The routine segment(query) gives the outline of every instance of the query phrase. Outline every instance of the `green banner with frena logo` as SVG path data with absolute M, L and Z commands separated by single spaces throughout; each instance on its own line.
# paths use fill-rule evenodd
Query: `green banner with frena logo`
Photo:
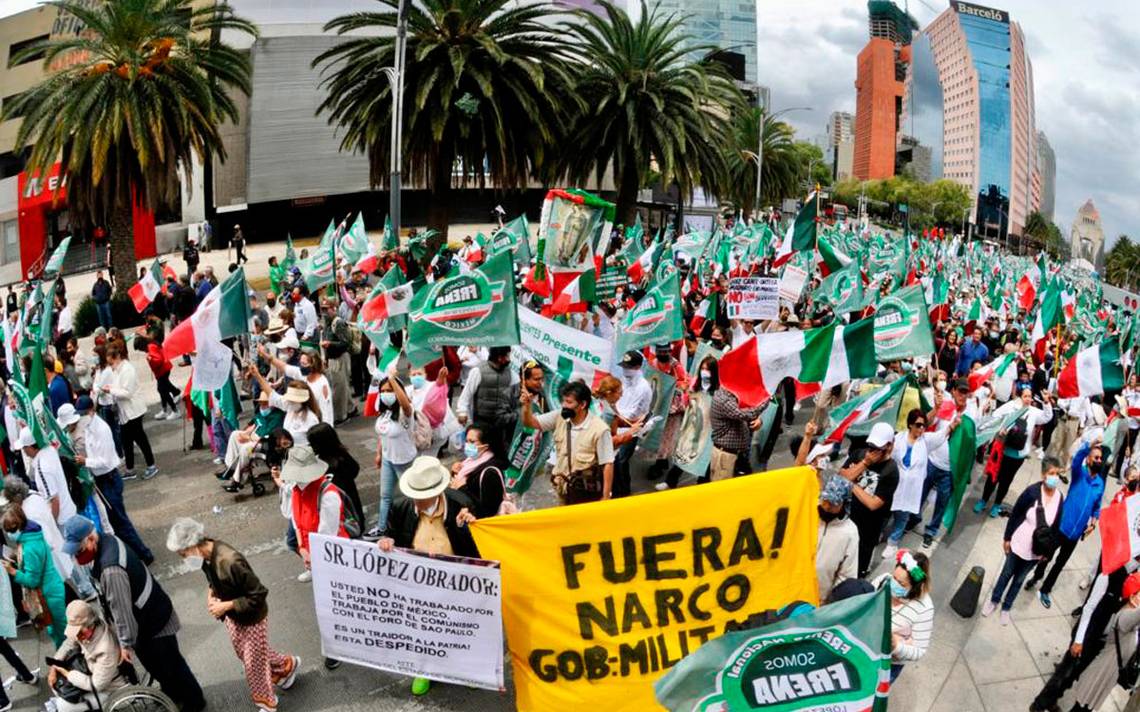
M 408 322 L 408 340 L 422 348 L 447 345 L 494 346 L 511 346 L 519 344 L 519 329 L 513 280 L 511 252 L 503 251 L 492 256 L 478 269 L 439 280 L 419 290 L 413 299 Z

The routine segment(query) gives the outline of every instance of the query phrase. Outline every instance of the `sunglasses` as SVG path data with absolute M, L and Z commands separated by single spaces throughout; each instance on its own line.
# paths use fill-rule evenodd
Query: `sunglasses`
M 917 421 L 910 427 L 920 428 L 924 428 L 926 427 L 926 423 L 921 421 Z

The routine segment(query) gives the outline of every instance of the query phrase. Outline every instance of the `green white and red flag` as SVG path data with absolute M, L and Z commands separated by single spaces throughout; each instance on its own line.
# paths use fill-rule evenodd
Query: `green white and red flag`
M 1031 337 L 1035 356 L 1038 362 L 1043 362 L 1045 354 L 1046 340 L 1048 333 L 1065 320 L 1063 302 L 1059 285 L 1054 281 L 1045 288 L 1042 297 L 1040 307 L 1037 312 Z
M 580 313 L 588 310 L 590 303 L 596 301 L 596 270 L 585 270 L 575 277 L 556 295 L 549 310 L 554 314 Z
M 849 429 L 853 426 L 880 416 L 893 405 L 893 418 L 897 419 L 902 394 L 910 380 L 903 378 L 899 378 L 887 386 L 871 391 L 847 402 L 832 410 L 829 416 L 832 428 L 825 436 L 824 441 L 830 443 L 841 442 Z
M 690 322 L 690 330 L 697 335 L 701 334 L 706 323 L 714 319 L 716 315 L 718 307 L 718 292 L 713 291 L 704 298 L 698 306 Z
M 825 277 L 843 268 L 852 262 L 852 258 L 831 244 L 831 242 L 825 235 L 818 240 L 816 252 L 817 262 L 822 276 Z
M 1063 398 L 1086 397 L 1103 394 L 1107 390 L 1118 390 L 1123 388 L 1123 373 L 1118 342 L 1114 339 L 1108 339 L 1090 347 L 1080 350 L 1062 369 L 1058 378 L 1058 397 Z
M 179 323 L 166 337 L 163 343 L 164 352 L 167 359 L 173 359 L 186 354 L 196 352 L 205 339 L 217 341 L 248 332 L 250 315 L 247 285 L 243 268 L 239 267 L 214 289 L 210 291 L 189 318 Z
M 128 290 L 128 294 L 138 312 L 143 312 L 154 300 L 161 291 L 165 280 L 162 266 L 157 257 L 139 281 Z
M 774 266 L 779 267 L 789 260 L 797 252 L 815 249 L 817 244 L 818 228 L 818 200 L 814 190 L 808 197 L 790 225 L 778 250 L 774 262 Z

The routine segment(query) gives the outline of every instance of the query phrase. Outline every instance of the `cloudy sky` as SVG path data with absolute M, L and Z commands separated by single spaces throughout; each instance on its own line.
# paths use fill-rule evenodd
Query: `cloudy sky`
M 1055 220 L 1067 237 L 1076 210 L 1090 197 L 1101 212 L 1103 227 L 1110 244 L 1121 233 L 1140 238 L 1140 163 L 1137 159 L 1140 136 L 1140 29 L 1124 19 L 1136 16 L 1133 4 L 1127 0 L 1093 0 L 1081 4 L 1024 0 L 1008 0 L 999 4 L 977 3 L 1007 10 L 1023 30 L 1034 72 L 1037 129 L 1045 131 L 1057 157 Z M 773 108 L 812 106 L 813 112 L 791 112 L 784 117 L 806 138 L 822 134 L 831 110 L 855 111 L 856 56 L 868 39 L 866 0 L 759 0 L 759 82 L 770 87 Z M 948 6 L 946 0 L 910 0 L 910 10 L 923 29 Z

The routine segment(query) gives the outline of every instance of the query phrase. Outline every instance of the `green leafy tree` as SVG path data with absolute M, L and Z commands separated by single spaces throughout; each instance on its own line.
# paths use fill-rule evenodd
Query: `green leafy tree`
M 60 0 L 48 3 L 73 16 L 86 27 L 80 35 L 39 42 L 23 50 L 22 57 L 42 53 L 47 78 L 6 105 L 0 118 L 24 116 L 16 138 L 17 151 L 30 144 L 27 171 L 44 175 L 58 159 L 67 178 L 67 199 L 73 214 L 108 227 L 119 293 L 137 282 L 131 203 L 154 209 L 178 199 L 180 169 L 188 178 L 192 163 L 215 153 L 224 160 L 225 150 L 217 127 L 225 121 L 237 121 L 239 111 L 227 92 L 231 89 L 250 92 L 250 64 L 247 54 L 209 38 L 213 32 L 232 31 L 256 36 L 255 25 L 236 16 L 228 5 L 211 3 L 204 5 L 188 0 L 121 0 L 93 3 L 76 0 Z
M 556 8 L 543 4 L 518 4 L 508 0 L 409 0 L 406 9 L 407 29 L 401 170 L 415 184 L 426 185 L 431 195 L 427 223 L 446 240 L 454 185 L 520 189 L 540 171 L 565 122 L 567 105 L 572 102 L 563 38 L 542 21 Z M 388 185 L 391 152 L 392 91 L 384 68 L 395 66 L 397 0 L 379 0 L 387 11 L 350 13 L 327 22 L 325 30 L 351 36 L 316 58 L 313 65 L 323 67 L 327 97 L 318 109 L 343 130 L 341 148 L 367 154 L 373 186 Z
M 723 198 L 746 215 L 752 214 L 755 208 L 756 158 L 760 128 L 764 110 L 760 108 L 749 108 L 734 113 L 732 124 L 732 140 L 725 145 L 726 180 Z M 796 196 L 799 192 L 797 185 L 800 173 L 799 156 L 794 144 L 794 129 L 788 124 L 778 120 L 765 122 L 762 161 L 763 171 L 761 208 L 780 204 L 782 198 Z
M 658 171 L 665 185 L 676 183 L 683 194 L 690 194 L 695 186 L 704 185 L 717 195 L 725 194 L 726 165 L 722 146 L 731 133 L 728 117 L 743 104 L 741 95 L 720 63 L 698 61 L 693 57 L 716 49 L 698 44 L 683 31 L 685 17 L 663 14 L 656 5 L 649 9 L 643 0 L 639 19 L 635 21 L 624 11 L 606 0 L 598 0 L 601 12 L 577 11 L 575 21 L 563 24 L 564 34 L 571 38 L 576 93 L 580 98 L 558 168 L 572 182 L 584 182 L 592 176 L 600 182 L 608 169 L 612 169 L 617 189 L 617 221 L 629 225 L 635 213 L 637 192 L 645 185 L 652 169 Z
M 1132 289 L 1140 282 L 1140 246 L 1132 242 L 1128 235 L 1120 235 L 1116 242 L 1105 257 L 1105 275 L 1108 282 L 1121 288 Z

